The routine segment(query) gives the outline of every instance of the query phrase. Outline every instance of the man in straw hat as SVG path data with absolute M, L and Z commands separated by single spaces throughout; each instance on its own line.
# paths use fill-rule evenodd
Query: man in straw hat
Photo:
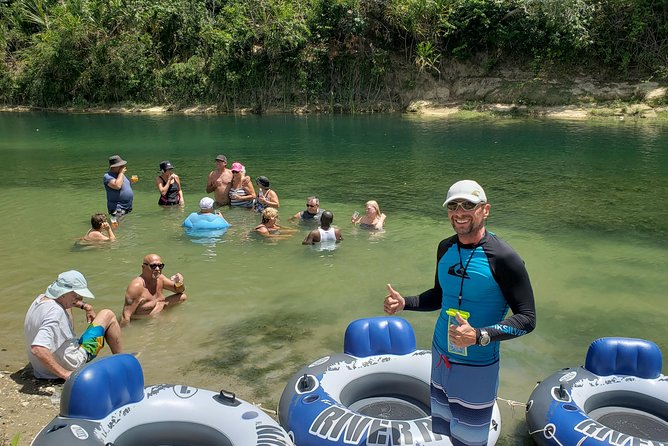
M 67 379 L 74 370 L 95 358 L 106 340 L 113 354 L 122 351 L 120 326 L 112 310 L 104 309 L 97 314 L 90 303 L 84 303 L 83 298 L 93 299 L 95 295 L 88 289 L 86 279 L 80 272 L 72 270 L 61 273 L 49 287 L 33 301 L 26 315 L 24 326 L 24 333 L 28 356 L 35 377 L 43 379 Z M 85 313 L 88 327 L 80 338 L 75 335 L 71 308 L 81 308 Z

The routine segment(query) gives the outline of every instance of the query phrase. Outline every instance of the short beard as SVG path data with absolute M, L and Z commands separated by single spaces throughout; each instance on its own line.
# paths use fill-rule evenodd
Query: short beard
M 464 236 L 468 236 L 473 234 L 477 234 L 480 230 L 480 229 L 484 227 L 485 221 L 483 220 L 477 225 L 473 220 L 467 229 L 459 228 L 455 224 L 453 220 L 451 220 L 451 224 L 453 228 L 457 235 Z

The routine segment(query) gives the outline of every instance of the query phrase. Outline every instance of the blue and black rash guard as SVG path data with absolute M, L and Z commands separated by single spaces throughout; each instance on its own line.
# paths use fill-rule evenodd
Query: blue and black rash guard
M 460 244 L 456 235 L 441 241 L 437 251 L 437 265 L 434 287 L 416 296 L 405 296 L 405 310 L 428 311 L 441 309 L 435 328 L 433 342 L 438 351 L 454 363 L 477 365 L 488 365 L 499 361 L 499 341 L 515 338 L 531 332 L 535 328 L 536 320 L 534 297 L 530 281 L 523 260 L 510 246 L 490 232 L 486 232 L 482 240 L 476 245 Z M 469 322 L 472 327 L 487 330 L 492 342 L 486 347 L 474 345 L 468 347 L 466 356 L 448 352 L 448 316 L 445 312 L 451 308 L 470 312 Z M 509 308 L 513 316 L 506 317 Z

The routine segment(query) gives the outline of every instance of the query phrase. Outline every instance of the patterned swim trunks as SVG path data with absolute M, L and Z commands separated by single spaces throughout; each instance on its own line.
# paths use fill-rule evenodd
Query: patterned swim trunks
M 90 323 L 86 330 L 79 339 L 79 344 L 86 352 L 88 356 L 88 361 L 90 361 L 96 357 L 100 350 L 104 345 L 104 337 L 105 331 L 103 327 Z
M 482 446 L 487 445 L 490 424 L 499 381 L 499 362 L 486 366 L 475 366 L 452 363 L 432 345 L 431 406 L 433 432 L 450 436 L 453 446 Z

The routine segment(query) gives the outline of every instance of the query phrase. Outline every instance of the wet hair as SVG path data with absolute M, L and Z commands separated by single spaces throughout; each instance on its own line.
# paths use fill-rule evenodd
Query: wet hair
M 320 204 L 319 199 L 317 196 L 310 196 L 308 197 L 307 198 L 307 203 L 310 203 L 311 201 L 315 201 L 318 206 Z
M 371 205 L 376 211 L 379 216 L 382 215 L 378 204 L 377 201 L 373 200 L 370 200 L 365 203 L 365 208 L 367 205 Z
M 321 221 L 322 223 L 326 223 L 326 225 L 328 225 L 332 223 L 334 217 L 332 212 L 330 211 L 324 211 L 321 216 Z
M 99 230 L 101 227 L 103 223 L 107 221 L 107 218 L 105 214 L 101 213 L 96 213 L 91 216 L 91 227 L 95 230 Z
M 263 210 L 262 215 L 262 224 L 264 224 L 268 223 L 271 218 L 277 218 L 278 216 L 278 210 L 272 207 L 268 207 Z

